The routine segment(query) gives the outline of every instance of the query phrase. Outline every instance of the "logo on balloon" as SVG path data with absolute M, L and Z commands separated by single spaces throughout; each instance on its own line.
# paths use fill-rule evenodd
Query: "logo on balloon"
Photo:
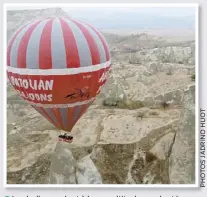
M 75 88 L 75 92 L 72 93 L 67 95 L 65 98 L 74 99 L 79 98 L 77 97 L 83 98 L 84 97 L 88 99 L 90 96 L 90 92 L 88 91 L 88 87 L 86 87 L 82 89 Z

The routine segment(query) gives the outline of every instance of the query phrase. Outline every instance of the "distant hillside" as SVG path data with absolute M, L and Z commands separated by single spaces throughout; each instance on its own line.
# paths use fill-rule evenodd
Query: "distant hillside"
M 11 36 L 16 30 L 16 29 L 32 20 L 34 20 L 48 17 L 55 16 L 68 16 L 68 14 L 60 8 L 48 8 L 46 9 L 27 10 L 22 10 L 8 11 L 7 14 L 7 41 L 9 40 Z

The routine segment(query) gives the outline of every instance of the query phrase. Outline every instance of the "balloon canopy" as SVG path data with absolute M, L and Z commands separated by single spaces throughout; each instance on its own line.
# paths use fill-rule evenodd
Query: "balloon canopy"
M 95 99 L 96 95 L 99 94 L 101 88 L 106 82 L 111 64 L 109 50 L 106 42 L 102 34 L 94 28 L 84 22 L 65 17 L 53 17 L 45 19 L 33 21 L 21 27 L 14 33 L 9 42 L 7 50 L 7 71 L 8 77 L 11 83 L 20 96 L 48 120 L 59 129 L 70 132 L 75 124 Z

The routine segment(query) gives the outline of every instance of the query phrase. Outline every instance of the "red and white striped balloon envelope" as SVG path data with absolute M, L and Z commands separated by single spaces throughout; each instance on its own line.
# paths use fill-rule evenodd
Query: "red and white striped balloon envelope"
M 30 104 L 49 121 L 58 128 L 65 131 L 70 132 L 75 124 L 95 99 L 101 88 L 106 82 L 110 67 L 110 56 L 107 44 L 102 34 L 86 23 L 65 17 L 53 17 L 45 19 L 31 22 L 16 31 L 9 41 L 7 52 L 7 71 L 10 82 L 23 99 Z

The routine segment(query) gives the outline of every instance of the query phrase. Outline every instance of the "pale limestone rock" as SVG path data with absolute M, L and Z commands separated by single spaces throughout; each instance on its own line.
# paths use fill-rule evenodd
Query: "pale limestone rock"
M 93 162 L 90 158 L 90 156 L 86 156 L 81 159 L 81 160 L 77 162 L 77 167 L 76 171 L 77 183 L 80 184 L 102 184 L 102 179 L 96 167 Z
M 179 124 L 179 128 L 177 132 L 175 140 L 170 158 L 169 171 L 170 183 L 173 184 L 194 184 L 195 182 L 195 85 L 191 85 L 185 92 L 184 99 L 184 107 L 182 115 L 182 119 L 181 119 Z
M 171 132 L 161 138 L 150 151 L 150 152 L 154 154 L 158 159 L 163 160 L 167 159 L 169 155 L 174 141 L 175 133 Z
M 75 172 L 76 166 L 76 162 L 68 146 L 61 142 L 58 142 L 56 146 L 55 152 L 53 154 L 52 160 L 50 168 L 50 172 L 49 181 L 50 184 L 77 184 Z

